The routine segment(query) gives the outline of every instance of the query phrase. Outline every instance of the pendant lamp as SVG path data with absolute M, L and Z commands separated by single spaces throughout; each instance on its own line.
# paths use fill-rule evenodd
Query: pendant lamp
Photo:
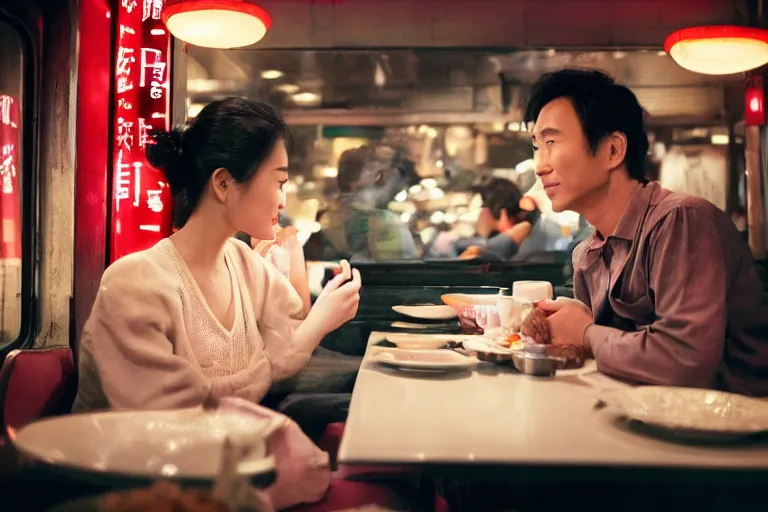
M 170 32 L 179 39 L 194 46 L 225 49 L 248 46 L 254 44 L 263 38 L 271 25 L 271 17 L 266 11 L 251 0 L 166 0 L 162 15 L 163 21 Z
M 664 49 L 681 67 L 701 74 L 718 75 L 740 73 L 760 67 L 768 63 L 768 30 L 739 26 L 721 25 L 723 26 L 703 26 L 681 29 L 669 35 L 666 39 Z

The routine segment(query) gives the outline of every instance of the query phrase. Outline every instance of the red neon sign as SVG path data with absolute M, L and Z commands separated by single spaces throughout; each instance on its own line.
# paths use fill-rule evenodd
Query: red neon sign
M 765 122 L 764 100 L 763 77 L 752 73 L 746 80 L 745 101 L 745 124 L 748 126 L 762 126 Z
M 18 103 L 11 95 L 0 95 L 0 234 L 2 238 L 0 242 L 0 259 L 21 259 L 21 237 L 20 204 L 18 178 L 18 168 L 20 145 L 19 110 Z
M 113 178 L 111 232 L 111 262 L 130 253 L 148 248 L 170 234 L 172 223 L 172 196 L 166 178 L 162 172 L 150 166 L 144 154 L 149 132 L 154 129 L 170 129 L 170 36 L 160 18 L 164 0 L 120 0 L 118 7 L 115 82 L 115 117 L 113 149 Z

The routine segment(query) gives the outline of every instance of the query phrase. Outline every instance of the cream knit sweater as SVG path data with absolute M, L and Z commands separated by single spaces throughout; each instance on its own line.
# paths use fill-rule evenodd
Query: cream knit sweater
M 74 412 L 102 409 L 153 409 L 186 407 L 199 405 L 209 392 L 218 397 L 237 396 L 256 402 L 261 400 L 273 382 L 290 377 L 306 365 L 315 346 L 294 346 L 292 334 L 301 321 L 302 307 L 301 299 L 285 277 L 244 243 L 234 239 L 227 242 L 224 255 L 230 272 L 235 303 L 235 320 L 231 330 L 226 330 L 211 312 L 189 270 L 170 240 L 164 239 L 152 248 L 121 258 L 105 271 L 93 309 L 82 334 L 79 356 L 79 389 L 73 408 Z

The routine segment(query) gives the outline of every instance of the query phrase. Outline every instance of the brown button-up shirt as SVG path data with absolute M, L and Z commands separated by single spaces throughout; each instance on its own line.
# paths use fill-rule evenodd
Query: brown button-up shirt
M 638 184 L 614 233 L 604 239 L 597 233 L 577 246 L 573 254 L 575 297 L 591 308 L 595 322 L 585 333 L 601 372 L 636 383 L 714 388 L 752 395 L 768 396 L 768 305 L 764 299 L 763 285 L 756 271 L 751 253 L 730 219 L 712 204 L 700 198 L 671 192 L 653 182 L 648 184 Z

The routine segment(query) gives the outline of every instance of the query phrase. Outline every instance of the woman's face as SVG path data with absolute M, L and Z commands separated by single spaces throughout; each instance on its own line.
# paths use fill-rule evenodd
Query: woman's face
M 283 186 L 288 180 L 288 157 L 284 142 L 281 140 L 276 143 L 271 153 L 249 181 L 242 183 L 234 183 L 233 189 L 225 201 L 226 205 L 227 216 L 235 231 L 243 231 L 260 240 L 272 240 L 274 231 L 278 224 L 278 212 L 285 207 L 285 195 L 283 191 Z

